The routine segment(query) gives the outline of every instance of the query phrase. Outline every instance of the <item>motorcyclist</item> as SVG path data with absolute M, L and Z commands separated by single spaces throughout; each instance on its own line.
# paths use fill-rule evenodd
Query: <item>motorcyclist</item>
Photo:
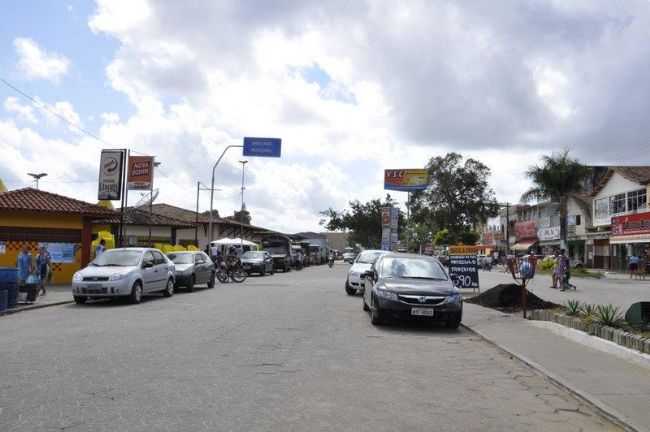
M 331 268 L 334 264 L 335 256 L 333 251 L 331 251 L 329 253 L 328 260 L 328 264 Z

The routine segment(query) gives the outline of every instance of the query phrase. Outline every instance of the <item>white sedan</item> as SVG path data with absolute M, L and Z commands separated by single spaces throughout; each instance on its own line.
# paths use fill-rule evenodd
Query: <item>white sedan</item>
M 365 250 L 357 256 L 348 272 L 348 273 L 345 285 L 345 290 L 348 295 L 354 295 L 358 292 L 363 292 L 364 286 L 362 275 L 369 270 L 378 258 L 382 255 L 388 253 L 387 251 L 379 250 Z

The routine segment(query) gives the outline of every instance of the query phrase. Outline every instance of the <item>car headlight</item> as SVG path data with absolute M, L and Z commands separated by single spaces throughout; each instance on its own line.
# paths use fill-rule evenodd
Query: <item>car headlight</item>
M 447 303 L 452 303 L 457 304 L 461 302 L 462 298 L 461 294 L 459 293 L 453 293 L 447 297 Z
M 120 280 L 126 277 L 128 275 L 126 274 L 112 274 L 109 278 L 110 281 L 113 281 Z
M 83 277 L 81 273 L 78 272 L 73 275 L 73 281 L 75 282 L 79 282 L 83 281 Z
M 377 296 L 385 299 L 397 301 L 398 299 L 397 294 L 393 292 L 384 290 L 385 289 L 377 289 Z

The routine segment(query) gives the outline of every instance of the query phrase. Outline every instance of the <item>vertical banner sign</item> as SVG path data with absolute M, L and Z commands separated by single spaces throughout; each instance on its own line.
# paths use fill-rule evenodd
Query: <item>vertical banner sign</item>
M 119 200 L 122 198 L 123 174 L 123 166 L 125 162 L 125 150 L 102 150 L 100 161 L 98 195 L 98 200 Z
M 476 255 L 449 255 L 449 273 L 455 285 L 459 288 L 479 288 L 478 263 Z
M 383 207 L 381 210 L 382 233 L 381 248 L 383 250 L 391 251 L 391 219 L 392 207 Z
M 151 190 L 153 183 L 153 172 L 154 156 L 129 156 L 127 175 L 127 188 L 130 190 Z
M 404 191 L 408 192 L 426 189 L 429 184 L 429 172 L 425 169 L 385 169 L 384 190 Z

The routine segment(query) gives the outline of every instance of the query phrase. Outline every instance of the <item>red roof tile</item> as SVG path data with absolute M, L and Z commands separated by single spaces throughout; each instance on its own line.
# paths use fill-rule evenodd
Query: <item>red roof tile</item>
M 31 188 L 24 188 L 0 193 L 0 211 L 5 210 L 16 210 L 55 213 L 62 213 L 95 216 L 109 216 L 115 213 L 114 211 L 100 206 L 71 198 L 37 189 Z

